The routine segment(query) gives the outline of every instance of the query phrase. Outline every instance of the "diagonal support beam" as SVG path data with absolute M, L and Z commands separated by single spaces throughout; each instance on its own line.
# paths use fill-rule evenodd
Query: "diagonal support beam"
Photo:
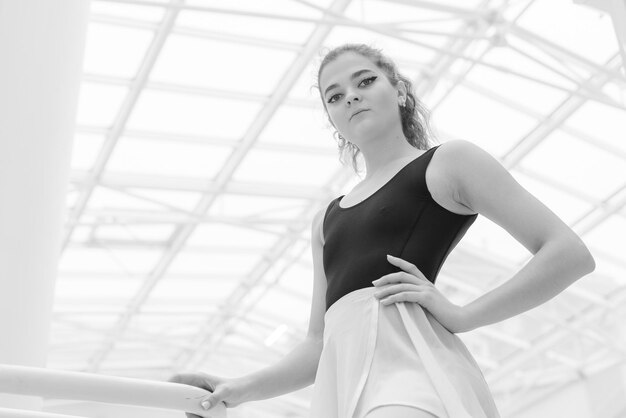
M 174 24 L 179 11 L 175 9 L 167 11 L 147 51 L 138 73 L 127 94 L 116 117 L 112 128 L 109 132 L 95 163 L 90 173 L 90 177 L 82 191 L 73 209 L 69 214 L 66 227 L 62 240 L 62 253 L 65 249 L 74 231 L 74 227 L 78 221 L 103 173 L 110 158 L 125 127 L 131 113 L 147 81 L 157 59 Z M 179 3 L 183 0 L 172 0 L 174 5 Z
M 268 101 L 251 124 L 240 143 L 239 147 L 235 149 L 216 179 L 217 193 L 205 194 L 192 213 L 197 216 L 203 216 L 212 205 L 218 195 L 229 183 L 233 174 L 249 151 L 253 147 L 262 131 L 271 119 L 278 108 L 287 96 L 301 74 L 318 50 L 332 28 L 330 25 L 321 25 L 315 29 L 299 55 L 289 68 L 274 92 L 270 97 Z M 172 262 L 184 246 L 188 238 L 197 227 L 193 223 L 179 227 L 173 235 L 171 245 L 148 276 L 138 292 L 132 299 L 115 327 L 107 337 L 104 346 L 96 352 L 90 361 L 89 371 L 97 371 L 100 366 L 112 349 L 115 343 L 123 334 L 134 316 L 148 298 L 152 290 L 163 276 Z M 351 0 L 336 0 L 329 9 L 335 12 L 342 12 Z M 242 293 L 240 287 L 233 293 Z M 261 263 L 266 264 L 268 259 L 263 259 Z M 250 285 L 244 284 L 245 288 Z

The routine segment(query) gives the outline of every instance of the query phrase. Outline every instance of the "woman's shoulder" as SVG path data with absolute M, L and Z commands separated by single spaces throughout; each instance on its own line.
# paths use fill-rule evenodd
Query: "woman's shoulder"
M 451 212 L 463 215 L 474 215 L 476 212 L 463 203 L 460 197 L 458 178 L 456 171 L 458 166 L 461 162 L 474 147 L 480 148 L 470 142 L 465 140 L 450 140 L 429 149 L 437 148 L 434 151 L 425 173 L 425 179 L 427 187 L 433 199 L 438 204 Z
M 430 150 L 437 149 L 434 150 L 433 161 L 436 157 L 440 165 L 449 169 L 457 169 L 460 167 L 471 167 L 472 164 L 475 164 L 476 159 L 473 157 L 479 154 L 483 155 L 488 154 L 486 151 L 479 146 L 469 141 L 460 139 L 453 139 L 430 148 Z

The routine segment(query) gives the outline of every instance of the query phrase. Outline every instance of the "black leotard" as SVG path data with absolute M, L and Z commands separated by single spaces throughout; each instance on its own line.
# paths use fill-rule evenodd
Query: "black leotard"
M 425 171 L 438 145 L 429 149 L 406 165 L 384 185 L 373 194 L 361 202 L 351 207 L 341 208 L 339 202 L 343 195 L 331 201 L 326 211 L 323 223 L 323 264 L 327 281 L 326 310 L 336 301 L 344 295 L 358 289 L 373 286 L 371 282 L 387 274 L 402 270 L 387 260 L 386 254 L 402 258 L 416 265 L 428 280 L 434 283 L 441 267 L 448 255 L 457 244 L 479 214 L 465 215 L 456 214 L 444 208 L 434 201 L 426 185 Z

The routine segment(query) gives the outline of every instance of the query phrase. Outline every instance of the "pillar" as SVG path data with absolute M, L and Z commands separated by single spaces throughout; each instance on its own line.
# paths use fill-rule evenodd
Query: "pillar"
M 86 0 L 0 0 L 0 363 L 19 365 L 45 367 L 55 283 L 60 250 L 72 146 L 90 2 Z M 0 407 L 41 410 L 41 398 L 0 394 Z

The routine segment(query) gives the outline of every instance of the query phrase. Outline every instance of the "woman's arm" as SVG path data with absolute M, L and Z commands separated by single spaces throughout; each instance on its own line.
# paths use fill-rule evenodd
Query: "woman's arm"
M 326 284 L 327 280 L 323 268 L 323 232 L 322 228 L 325 209 L 323 207 L 314 217 L 311 227 L 311 246 L 313 262 L 313 288 L 309 328 L 305 340 L 277 363 L 250 375 L 241 378 L 248 395 L 247 400 L 260 400 L 274 397 L 309 386 L 314 383 L 323 347 L 325 307 Z
M 246 396 L 242 401 L 257 401 L 275 397 L 307 387 L 314 383 L 323 347 L 323 341 L 316 339 L 307 336 L 301 343 L 276 363 L 250 374 L 237 378 L 243 385 Z
M 465 329 L 470 330 L 486 325 L 501 321 L 529 310 L 549 300 L 560 293 L 574 282 L 594 270 L 595 264 L 587 249 L 581 244 L 577 244 L 567 240 L 551 240 L 542 247 L 524 267 L 509 280 L 463 307 L 466 324 Z
M 467 330 L 501 321 L 526 311 L 543 303 L 557 295 L 574 282 L 595 269 L 595 261 L 580 237 L 548 208 L 522 187 L 496 159 L 476 145 L 464 140 L 454 140 L 441 147 L 447 167 L 452 170 L 451 177 L 456 193 L 457 201 L 486 217 L 502 227 L 535 256 L 509 280 L 463 307 Z

